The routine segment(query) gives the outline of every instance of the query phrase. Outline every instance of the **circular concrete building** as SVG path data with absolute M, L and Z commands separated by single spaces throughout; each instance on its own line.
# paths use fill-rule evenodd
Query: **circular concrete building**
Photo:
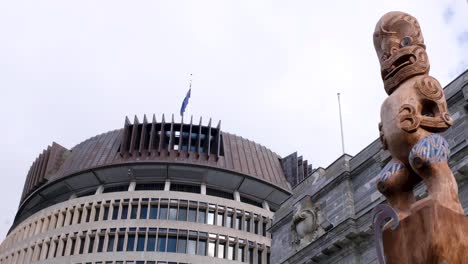
M 271 237 L 268 231 L 274 212 L 290 194 L 290 186 L 284 173 L 280 157 L 265 147 L 241 137 L 221 131 L 219 123 L 215 128 L 210 121 L 207 125 L 188 123 L 165 122 L 164 117 L 158 123 L 153 115 L 151 122 L 145 118 L 140 123 L 136 117 L 132 124 L 127 118 L 123 128 L 92 137 L 69 150 L 55 143 L 42 152 L 33 164 L 27 176 L 18 212 L 8 235 L 0 247 L 0 263 L 148 264 L 165 263 L 246 263 L 269 264 Z

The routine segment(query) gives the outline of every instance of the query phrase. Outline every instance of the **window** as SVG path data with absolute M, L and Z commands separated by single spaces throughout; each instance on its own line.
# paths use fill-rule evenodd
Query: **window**
M 161 205 L 160 211 L 159 214 L 159 219 L 167 220 L 168 210 L 167 205 Z
M 89 242 L 88 253 L 93 253 L 93 250 L 95 238 L 94 236 L 91 236 Z
M 253 248 L 249 248 L 249 264 L 253 264 L 254 262 L 254 252 Z
M 156 238 L 156 234 L 149 234 L 148 237 L 147 245 L 147 249 L 145 250 L 150 251 L 155 251 Z
M 202 187 L 193 185 L 177 184 L 171 183 L 170 189 L 171 191 L 186 192 L 195 193 L 199 193 L 201 192 L 201 188 Z
M 230 260 L 234 260 L 234 245 L 229 245 L 228 250 L 228 254 L 227 258 Z
M 250 220 L 249 218 L 245 218 L 244 222 L 245 230 L 248 232 L 250 232 Z
M 169 210 L 169 220 L 177 220 L 177 207 L 171 206 Z
M 174 236 L 170 236 L 168 237 L 167 248 L 167 252 L 176 252 L 177 238 Z
M 117 220 L 118 218 L 119 209 L 119 205 L 114 205 L 113 207 L 112 220 Z
M 224 218 L 224 213 L 222 212 L 218 212 L 217 217 L 216 225 L 221 226 L 223 226 Z
M 107 252 L 112 252 L 114 247 L 115 239 L 115 235 L 113 234 L 111 235 L 109 235 L 108 243 L 107 248 Z
M 254 221 L 254 230 L 255 234 L 259 234 L 259 222 L 256 218 Z
M 127 219 L 128 211 L 128 205 L 122 205 L 122 208 L 121 219 Z
M 142 190 L 157 190 L 161 191 L 164 190 L 164 183 L 152 183 L 150 184 L 136 184 L 135 190 L 137 191 Z
M 219 243 L 218 246 L 218 258 L 225 258 L 225 244 L 221 243 Z
M 161 235 L 158 235 L 158 240 L 157 251 L 161 252 L 165 252 L 166 250 L 166 237 L 165 233 L 164 235 L 159 234 Z
M 211 211 L 211 209 L 208 213 L 208 219 L 207 223 L 211 225 L 214 225 L 214 219 L 215 215 L 214 211 Z
M 215 251 L 216 245 L 214 241 L 209 241 L 208 246 L 208 256 L 213 257 L 217 256 L 215 255 Z
M 117 247 L 117 251 L 119 252 L 123 251 L 124 245 L 124 241 L 125 237 L 124 235 L 120 235 L 118 236 Z
M 227 199 L 233 200 L 233 193 L 221 191 L 216 189 L 207 188 L 206 190 L 206 194 L 211 196 L 215 196 Z
M 156 219 L 157 217 L 158 212 L 158 208 L 156 204 L 151 204 L 150 207 L 150 214 L 149 218 L 152 219 Z
M 201 223 L 206 223 L 206 210 L 204 209 L 199 209 L 198 212 L 198 222 Z
M 99 220 L 100 208 L 99 207 L 95 207 L 94 210 L 95 210 L 95 214 L 94 221 L 98 221 Z
M 109 207 L 107 206 L 104 207 L 103 219 L 104 221 L 108 220 L 109 211 Z
M 262 264 L 262 254 L 263 252 L 262 251 L 258 251 L 257 254 L 257 264 Z
M 239 246 L 238 249 L 237 254 L 237 258 L 236 260 L 243 262 L 245 261 L 244 254 L 244 247 Z
M 186 253 L 187 242 L 187 238 L 185 237 L 179 237 L 179 239 L 177 245 L 177 252 L 180 253 Z
M 127 245 L 127 249 L 125 250 L 129 251 L 133 251 L 134 250 L 135 238 L 135 234 L 129 234 L 128 236 Z
M 191 237 L 188 241 L 187 253 L 190 254 L 196 254 L 196 239 L 192 238 Z
M 137 251 L 144 251 L 145 247 L 145 234 L 138 234 L 137 245 Z
M 104 236 L 99 236 L 99 240 L 98 245 L 97 252 L 102 252 L 103 250 L 104 240 Z
M 235 228 L 239 230 L 242 230 L 242 216 L 240 215 L 238 215 L 235 220 Z
M 199 255 L 206 256 L 206 247 L 207 241 L 204 239 L 200 239 L 198 242 L 198 250 L 197 254 Z
M 187 221 L 187 208 L 183 208 L 181 207 L 179 208 L 178 219 L 180 221 Z
M 266 236 L 267 224 L 268 223 L 264 222 L 262 224 L 262 235 L 265 236 Z
M 146 204 L 142 204 L 140 210 L 140 219 L 147 219 L 148 207 L 148 205 Z
M 137 218 L 138 204 L 132 204 L 131 207 L 131 219 L 135 219 Z
M 233 215 L 231 214 L 232 215 L 228 215 L 226 219 L 226 227 L 233 228 Z

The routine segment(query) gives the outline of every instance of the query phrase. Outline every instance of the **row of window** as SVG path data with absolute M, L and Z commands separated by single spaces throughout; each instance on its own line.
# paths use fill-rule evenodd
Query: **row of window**
M 20 250 L 9 256 L 10 260 L 15 259 L 21 263 L 28 263 L 31 261 L 39 261 L 64 256 L 109 252 L 164 252 L 196 255 L 213 257 L 243 262 L 252 263 L 256 260 L 256 264 L 269 263 L 270 254 L 269 247 L 250 241 L 229 236 L 188 230 L 183 230 L 159 228 L 132 228 L 115 228 L 77 232 L 70 234 L 66 234 L 59 237 L 49 238 L 42 240 L 32 247 Z M 5 257 L 0 263 L 7 263 Z
M 112 220 L 139 219 L 153 219 L 195 222 L 232 228 L 261 235 L 266 236 L 270 221 L 268 218 L 249 212 L 233 208 L 212 204 L 194 201 L 169 199 L 149 198 L 135 198 L 133 199 L 117 199 L 113 201 L 109 200 L 103 202 L 99 201 L 92 204 L 83 204 L 56 212 L 48 217 L 42 218 L 26 226 L 10 236 L 2 245 L 2 249 L 37 234 L 66 226 L 92 222 Z

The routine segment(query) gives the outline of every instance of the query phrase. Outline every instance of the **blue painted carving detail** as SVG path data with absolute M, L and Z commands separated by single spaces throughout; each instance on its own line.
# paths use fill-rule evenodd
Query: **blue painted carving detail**
M 443 162 L 447 160 L 450 153 L 448 142 L 444 138 L 438 134 L 430 134 L 415 145 L 410 153 L 409 159 L 413 167 L 418 167 L 431 165 L 435 163 L 439 163 Z M 420 158 L 416 160 L 415 158 Z M 419 163 L 421 164 L 414 164 Z
M 379 174 L 378 177 L 381 181 L 385 181 L 392 175 L 396 174 L 398 171 L 403 170 L 405 169 L 405 165 L 400 162 L 394 159 L 392 159 L 384 168 Z

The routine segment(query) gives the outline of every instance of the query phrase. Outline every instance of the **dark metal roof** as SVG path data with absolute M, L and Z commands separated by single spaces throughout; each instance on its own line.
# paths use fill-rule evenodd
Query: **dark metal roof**
M 26 179 L 21 202 L 38 188 L 52 181 L 77 173 L 91 169 L 129 163 L 179 163 L 218 168 L 250 176 L 273 185 L 281 189 L 290 192 L 290 187 L 283 171 L 280 158 L 277 154 L 261 145 L 233 134 L 221 132 L 220 123 L 215 127 L 211 127 L 211 119 L 206 127 L 202 125 L 202 119 L 196 126 L 191 119 L 189 124 L 175 123 L 173 117 L 170 123 L 165 121 L 163 115 L 162 122 L 157 122 L 155 116 L 150 123 L 145 116 L 141 124 L 135 116 L 133 124 L 126 118 L 124 128 L 97 135 L 83 142 L 68 150 L 55 143 L 41 154 L 33 164 Z

